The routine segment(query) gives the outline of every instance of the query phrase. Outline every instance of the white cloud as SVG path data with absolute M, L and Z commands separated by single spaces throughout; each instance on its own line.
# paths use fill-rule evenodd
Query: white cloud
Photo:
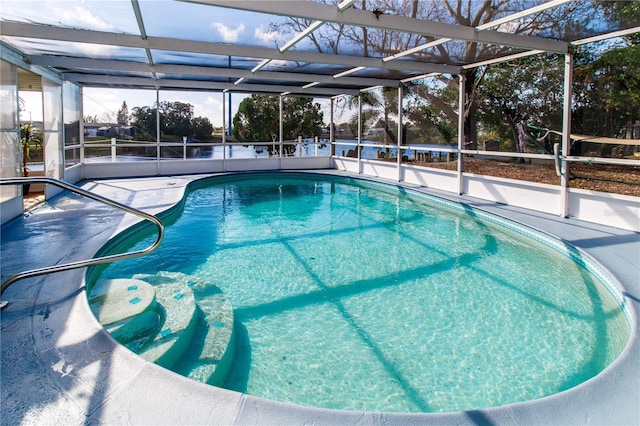
M 99 118 L 105 116 L 116 116 L 118 110 L 122 107 L 123 101 L 126 102 L 130 113 L 131 113 L 134 107 L 150 106 L 154 104 L 155 100 L 155 91 L 151 90 L 133 90 L 121 89 L 99 88 L 85 87 L 83 90 L 83 114 L 86 116 L 98 116 Z
M 222 102 L 222 96 L 227 96 L 225 95 L 215 94 L 217 95 L 210 95 L 205 98 L 201 107 L 201 115 L 206 117 L 210 120 L 214 127 L 221 127 L 223 119 Z M 223 112 L 226 114 L 228 111 Z
M 275 31 L 266 31 L 268 32 L 263 31 L 262 27 L 257 27 L 254 32 L 254 37 L 259 40 L 266 44 L 272 44 L 278 41 L 282 38 L 279 32 Z
M 222 101 L 221 96 L 213 97 L 215 96 L 207 96 L 207 97 L 204 102 L 204 104 L 211 106 L 209 107 L 217 108 L 221 108 L 222 104 Z
M 95 116 L 101 117 L 106 114 L 115 114 L 122 107 L 123 99 L 119 94 L 119 93 L 112 90 L 104 90 L 97 88 L 84 89 L 84 115 Z M 129 111 L 131 111 L 132 106 L 128 104 Z
M 217 30 L 221 35 L 225 42 L 236 42 L 239 38 L 240 34 L 244 31 L 245 28 L 243 24 L 241 24 L 234 29 L 232 29 L 221 23 L 215 22 L 210 25 Z
M 58 17 L 58 19 L 62 24 L 74 27 L 77 26 L 78 22 L 82 22 L 84 27 L 100 31 L 110 31 L 114 29 L 114 26 L 102 20 L 93 14 L 87 9 L 81 6 L 77 6 L 72 8 L 56 8 L 55 13 Z
M 74 43 L 74 48 L 80 53 L 86 55 L 90 57 L 102 58 L 106 58 L 117 57 L 117 53 L 121 53 L 121 49 L 115 46 L 104 45 L 100 45 L 85 43 Z

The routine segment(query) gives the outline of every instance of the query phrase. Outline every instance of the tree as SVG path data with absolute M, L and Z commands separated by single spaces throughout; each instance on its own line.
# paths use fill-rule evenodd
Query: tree
M 428 143 L 435 138 L 438 144 L 450 144 L 457 134 L 457 121 L 453 121 L 446 113 L 432 102 L 427 102 L 424 96 L 418 96 L 412 98 L 406 107 L 407 117 L 415 126 L 422 143 Z M 440 102 L 450 105 L 454 105 L 457 100 L 457 93 L 455 89 L 447 85 L 430 87 L 433 92 L 431 96 L 435 97 Z M 424 86 L 420 86 L 420 90 L 425 90 Z
M 560 130 L 562 125 L 563 75 L 562 57 L 549 54 L 541 54 L 505 63 L 495 64 L 482 69 L 483 76 L 477 87 L 479 115 L 485 131 L 499 135 L 501 140 L 511 140 L 511 150 L 518 139 L 517 123 L 529 124 L 542 128 Z M 640 119 L 640 45 L 621 42 L 615 45 L 608 41 L 601 44 L 582 45 L 574 51 L 574 60 L 572 112 L 572 131 L 576 133 L 614 137 L 626 126 Z M 536 148 L 543 148 L 552 152 L 552 140 L 548 138 L 536 143 Z M 572 154 L 581 154 L 581 142 L 572 144 Z
M 131 124 L 139 130 L 143 139 L 155 140 L 157 131 L 156 127 L 157 125 L 157 111 L 156 107 L 144 106 L 142 107 L 134 107 L 132 110 L 132 119 Z
M 320 109 L 320 103 L 313 103 L 313 98 L 298 97 L 292 96 L 283 98 L 283 137 L 286 139 L 293 139 L 299 136 L 308 137 L 320 136 L 323 124 L 323 114 Z M 278 118 L 274 122 L 279 123 Z
M 609 134 L 614 134 L 621 125 L 640 119 L 640 45 L 629 46 L 612 49 L 604 52 L 592 66 L 592 72 L 594 87 L 597 91 L 603 94 L 606 101 L 604 108 L 610 118 Z
M 269 141 L 276 138 L 279 133 L 279 109 L 278 98 L 274 96 L 270 96 L 253 94 L 249 97 L 241 101 L 236 114 L 233 119 L 233 136 L 239 141 Z M 283 114 L 283 122 L 285 119 Z M 288 137 L 284 136 L 285 140 Z
M 166 135 L 185 136 L 189 134 L 190 127 L 194 112 L 194 107 L 190 104 L 177 101 L 175 102 L 170 102 L 164 101 L 160 103 L 161 129 L 161 133 Z
M 111 111 L 105 111 L 97 118 L 97 122 L 106 123 L 114 123 L 116 120 L 115 114 Z
M 117 124 L 120 126 L 128 126 L 130 121 L 130 117 L 128 107 L 125 100 L 123 103 L 117 114 Z
M 362 121 L 362 129 L 363 133 L 367 129 L 373 127 L 375 122 L 378 118 L 378 113 L 372 109 L 368 108 L 363 108 L 361 117 Z M 359 130 L 358 125 L 358 113 L 354 113 L 351 117 L 347 123 L 348 128 L 349 132 L 353 135 L 357 135 Z
M 34 149 L 42 149 L 43 145 L 43 131 L 33 125 L 30 121 L 29 123 L 20 124 L 20 142 L 22 153 L 23 176 L 28 178 L 28 170 L 27 163 L 30 158 L 31 160 L 31 151 Z
M 576 55 L 577 59 L 574 75 L 574 104 L 572 116 L 573 132 L 611 137 L 620 136 L 620 131 L 628 125 L 640 120 L 640 44 L 624 44 L 616 47 L 610 47 L 604 52 L 596 50 L 600 46 L 593 46 L 591 51 L 579 50 Z
M 384 144 L 392 143 L 397 144 L 397 136 L 395 132 L 395 126 L 390 126 L 390 114 L 398 114 L 398 92 L 397 88 L 389 87 L 384 87 L 380 90 L 363 92 L 361 96 L 362 102 L 362 113 L 363 131 L 369 128 L 380 125 L 384 130 Z M 353 96 L 348 99 L 347 103 L 352 109 L 357 107 L 358 101 L 358 96 Z M 357 133 L 357 113 L 350 119 L 355 127 L 354 133 Z
M 277 140 L 279 133 L 279 119 L 280 113 L 278 96 L 274 96 L 253 94 L 241 102 L 237 112 L 233 119 L 233 135 L 240 142 L 261 142 Z M 313 103 L 311 98 L 289 96 L 283 98 L 283 140 L 290 140 L 301 136 L 308 137 L 320 135 L 323 122 L 323 116 L 318 103 Z M 285 149 L 290 153 L 295 149 L 295 145 L 286 145 Z M 269 152 L 272 153 L 272 149 L 269 144 Z
M 213 126 L 207 118 L 201 117 L 193 118 L 194 110 L 193 104 L 179 102 L 169 102 L 165 101 L 160 103 L 160 131 L 162 135 L 171 136 L 179 140 L 184 136 L 194 136 L 195 138 L 205 140 L 210 139 L 213 132 Z M 155 104 L 154 106 L 134 107 L 131 114 L 132 118 L 131 124 L 140 132 L 142 137 L 153 140 L 156 139 L 157 127 L 157 110 Z
M 564 79 L 562 60 L 561 56 L 550 54 L 540 54 L 504 63 L 495 64 L 481 69 L 482 76 L 476 89 L 478 100 L 478 115 L 486 131 L 499 135 L 501 140 L 511 142 L 509 149 L 514 150 L 519 139 L 518 125 L 522 125 L 526 129 L 527 125 L 560 130 L 562 126 L 563 85 Z M 553 149 L 551 140 L 547 138 L 536 145 L 537 150 L 543 149 L 551 153 Z M 535 142 L 529 140 L 529 145 Z
M 602 1 L 598 3 L 599 7 L 602 8 L 606 16 L 610 19 L 621 24 L 622 27 L 632 28 L 640 25 L 640 2 L 636 1 Z M 640 44 L 640 32 L 635 32 L 624 37 L 630 44 Z
M 196 117 L 191 120 L 191 134 L 197 139 L 205 141 L 211 139 L 213 131 L 213 126 L 210 122 L 208 118 L 204 117 Z
M 529 0 L 476 1 L 462 0 L 444 0 L 436 2 L 388 0 L 384 2 L 361 0 L 352 6 L 367 10 L 375 10 L 389 14 L 474 27 L 494 21 L 512 12 L 526 9 L 532 5 Z M 319 52 L 344 53 L 355 54 L 354 45 L 365 56 L 384 56 L 435 41 L 434 37 L 380 29 L 362 28 L 328 23 L 308 36 Z M 593 3 L 589 1 L 569 3 L 537 13 L 532 19 L 515 20 L 509 23 L 509 32 L 524 35 L 544 33 L 548 38 L 562 38 L 561 30 L 585 28 L 587 24 L 600 25 L 599 19 L 593 19 Z M 509 47 L 486 43 L 463 42 L 459 43 L 443 43 L 415 54 L 415 58 L 425 62 L 463 64 L 472 63 L 511 51 Z M 475 145 L 477 138 L 476 116 L 477 112 L 476 88 L 482 75 L 477 67 L 465 70 L 465 136 L 471 147 Z M 428 91 L 415 90 L 416 94 L 440 108 L 453 122 L 457 122 L 458 107 L 441 102 Z M 286 22 L 273 27 L 282 32 L 298 32 L 310 22 L 291 17 Z M 459 84 L 456 77 L 443 75 L 438 78 L 444 84 L 455 87 Z M 558 26 L 557 22 L 566 22 L 564 27 Z

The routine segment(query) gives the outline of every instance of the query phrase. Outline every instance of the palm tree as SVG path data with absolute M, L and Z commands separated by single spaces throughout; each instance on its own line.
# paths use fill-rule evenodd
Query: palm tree
M 23 163 L 22 164 L 23 176 L 28 178 L 28 171 L 27 162 L 30 158 L 30 153 L 32 149 L 42 148 L 43 138 L 43 134 L 42 130 L 34 126 L 32 122 L 20 124 L 20 142 L 22 150 Z

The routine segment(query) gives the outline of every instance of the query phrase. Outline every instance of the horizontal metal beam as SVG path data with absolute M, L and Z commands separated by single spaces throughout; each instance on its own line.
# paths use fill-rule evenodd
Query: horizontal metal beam
M 568 53 L 568 42 L 529 36 L 519 35 L 492 30 L 477 30 L 472 27 L 455 24 L 450 24 L 389 14 L 375 14 L 371 11 L 359 10 L 351 8 L 340 12 L 332 5 L 305 1 L 297 7 L 291 0 L 256 1 L 252 0 L 187 0 L 189 2 L 262 13 L 313 20 L 318 20 L 340 24 L 360 27 L 375 28 L 440 38 L 448 38 L 480 43 L 496 44 L 524 49 L 533 49 L 559 53 Z
M 108 70 L 134 72 L 152 72 L 170 74 L 184 74 L 188 75 L 231 78 L 238 78 L 297 82 L 304 84 L 312 82 L 326 83 L 334 86 L 338 85 L 359 86 L 364 87 L 378 85 L 389 87 L 396 87 L 400 84 L 397 80 L 356 77 L 348 77 L 336 79 L 329 75 L 302 73 L 261 71 L 253 73 L 249 70 L 201 66 L 165 64 L 157 64 L 152 68 L 146 63 L 127 61 L 107 60 L 84 58 L 76 58 L 47 55 L 33 55 L 28 57 L 29 63 L 45 66 L 107 71 Z
M 517 59 L 529 56 L 540 54 L 545 52 L 533 50 L 532 51 L 528 51 L 495 58 L 482 61 L 462 66 L 465 69 L 469 69 L 492 64 L 506 62 Z
M 393 62 L 385 62 L 380 58 L 361 57 L 357 56 L 294 51 L 281 52 L 277 49 L 221 43 L 215 43 L 159 37 L 149 37 L 145 40 L 136 35 L 55 27 L 33 24 L 3 21 L 0 27 L 0 34 L 4 36 L 15 37 L 35 38 L 80 43 L 86 43 L 137 48 L 219 55 L 246 57 L 260 59 L 270 59 L 286 61 L 330 64 L 344 66 L 350 68 L 357 66 L 398 71 L 437 72 L 447 74 L 458 74 L 461 68 L 457 66 L 411 61 Z
M 25 62 L 25 58 L 20 50 L 0 40 L 0 59 L 7 61 L 7 62 L 15 64 L 24 69 L 44 77 L 58 84 L 62 84 L 60 73 L 53 69 Z
M 392 64 L 385 63 L 380 59 L 365 57 L 308 52 L 292 51 L 281 52 L 277 49 L 259 47 L 235 45 L 222 43 L 212 43 L 149 37 L 148 41 L 151 48 L 162 50 L 168 50 L 197 53 L 204 53 L 228 56 L 234 56 L 264 59 L 268 59 L 297 62 L 318 63 L 344 66 L 348 68 L 361 65 L 365 67 L 400 71 L 437 72 L 449 74 L 459 72 L 460 68 L 456 66 L 418 62 L 408 62 Z
M 289 72 L 285 72 L 261 71 L 253 73 L 248 70 L 242 70 L 225 68 L 207 67 L 189 66 L 165 64 L 155 66 L 156 72 L 170 74 L 186 74 L 221 77 L 243 77 L 248 80 L 254 79 L 261 80 L 286 81 L 302 83 L 316 82 L 329 84 L 335 86 L 345 85 L 348 86 L 362 86 L 379 85 L 389 87 L 397 87 L 400 82 L 396 80 L 361 77 L 354 77 L 335 79 L 330 75 Z
M 136 72 L 152 72 L 150 65 L 146 62 L 125 61 L 87 58 L 78 58 L 65 56 L 51 55 L 29 55 L 25 58 L 32 64 L 46 66 L 68 68 L 77 68 L 89 70 L 105 70 Z
M 266 93 L 279 93 L 288 92 L 299 95 L 325 97 L 340 95 L 359 95 L 359 89 L 325 88 L 318 86 L 304 89 L 300 86 L 261 84 L 251 84 L 247 83 L 235 85 L 231 83 L 190 80 L 182 80 L 164 79 L 154 80 L 150 78 L 73 73 L 64 73 L 64 78 L 69 81 L 85 85 L 98 85 L 106 87 L 127 87 L 152 88 L 172 90 L 196 90 L 225 91 L 253 93 L 257 92 Z
M 606 40 L 617 37 L 621 37 L 637 33 L 640 33 L 640 27 L 635 27 L 603 34 L 571 42 L 571 45 L 575 46 L 580 45 Z
M 151 78 L 140 77 L 118 76 L 99 74 L 66 73 L 65 73 L 63 73 L 64 80 L 80 84 L 91 84 L 100 85 L 106 87 L 134 87 L 150 89 L 158 88 L 158 80 L 154 80 Z

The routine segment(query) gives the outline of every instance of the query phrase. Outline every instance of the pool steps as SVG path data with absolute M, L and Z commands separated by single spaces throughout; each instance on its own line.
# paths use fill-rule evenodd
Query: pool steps
M 161 313 L 155 310 L 149 310 L 126 320 L 113 324 L 105 325 L 105 329 L 117 340 L 135 352 L 147 345 L 159 330 L 162 323 L 162 317 Z
M 178 283 L 170 283 L 156 287 L 156 295 L 159 307 L 163 310 L 165 320 L 161 328 L 149 345 L 136 352 L 147 361 L 153 362 L 166 368 L 171 368 L 185 352 L 193 336 L 196 318 L 196 306 L 193 292 L 187 287 Z
M 90 306 L 92 310 L 101 324 L 106 325 L 122 321 L 139 314 L 145 311 L 155 303 L 155 290 L 145 282 L 133 279 L 112 279 L 99 281 L 93 288 L 89 300 Z
M 195 330 L 194 342 L 199 342 L 202 346 L 200 351 L 191 351 L 175 367 L 175 371 L 194 380 L 215 385 L 223 385 L 231 366 L 235 353 L 235 339 L 233 323 L 233 310 L 231 305 L 223 294 L 220 293 L 198 302 L 201 317 Z
M 138 275 L 129 279 L 110 279 L 98 281 L 89 292 L 89 305 L 99 321 L 115 339 L 146 360 L 178 372 L 195 380 L 215 385 L 222 385 L 231 366 L 235 350 L 233 327 L 233 308 L 220 290 L 198 279 L 181 273 L 160 272 L 153 275 Z M 208 297 L 196 304 L 194 292 L 207 292 Z

